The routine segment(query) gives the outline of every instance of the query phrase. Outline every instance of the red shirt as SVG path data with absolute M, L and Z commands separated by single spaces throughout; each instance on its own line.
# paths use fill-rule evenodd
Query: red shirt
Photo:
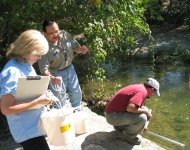
M 141 106 L 142 106 L 147 96 L 147 91 L 143 84 L 133 84 L 135 85 L 130 85 L 123 88 L 118 91 L 111 99 L 106 106 L 105 111 L 108 112 L 126 112 L 126 109 L 129 103 L 132 103 L 140 107 Z

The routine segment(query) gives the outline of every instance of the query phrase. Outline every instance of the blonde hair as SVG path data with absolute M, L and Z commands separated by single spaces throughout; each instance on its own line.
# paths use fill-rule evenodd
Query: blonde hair
M 6 54 L 7 58 L 14 58 L 22 61 L 26 61 L 27 56 L 30 54 L 43 55 L 47 53 L 49 49 L 49 46 L 47 41 L 45 37 L 39 31 L 35 30 L 27 30 L 19 35 L 19 36 L 13 44 L 12 43 Z

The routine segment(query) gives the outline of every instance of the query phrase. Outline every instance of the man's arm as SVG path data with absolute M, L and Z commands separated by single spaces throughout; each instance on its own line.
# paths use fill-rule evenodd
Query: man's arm
M 75 52 L 78 54 L 86 54 L 88 52 L 88 48 L 85 46 L 81 46 L 77 48 Z
M 60 76 L 54 77 L 49 70 L 49 64 L 50 66 L 47 56 L 42 56 L 42 57 L 38 62 L 38 66 L 39 64 L 40 71 L 43 76 L 50 76 L 53 83 L 56 84 L 60 84 L 62 80 L 62 78 Z
M 43 76 L 52 76 L 50 72 L 48 71 L 50 70 L 44 70 L 42 73 Z
M 72 40 L 71 45 L 72 43 L 72 47 L 75 53 L 80 54 L 85 54 L 90 50 L 84 45 L 81 46 L 73 36 L 69 33 L 65 31 L 64 31 L 67 36 L 68 40 L 69 38 L 71 42 Z
M 140 114 L 145 113 L 149 119 L 150 117 L 151 119 L 152 115 L 151 112 L 147 109 L 146 109 L 139 107 L 136 105 L 132 103 L 129 103 L 126 109 L 126 111 L 131 113 Z

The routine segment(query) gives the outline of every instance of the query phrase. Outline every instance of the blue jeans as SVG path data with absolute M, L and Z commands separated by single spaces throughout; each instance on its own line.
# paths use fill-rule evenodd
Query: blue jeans
M 147 120 L 147 118 L 146 114 L 137 114 L 125 112 L 105 112 L 105 116 L 108 123 L 114 126 L 115 130 L 123 134 L 124 137 L 127 137 L 134 138 L 141 132 L 144 127 L 145 124 Z
M 81 103 L 82 99 L 82 94 L 78 79 L 76 72 L 73 65 L 71 63 L 71 65 L 64 69 L 60 71 L 59 71 L 54 75 L 57 76 L 61 76 L 62 78 L 62 86 L 63 88 L 61 92 L 59 91 L 55 91 L 50 84 L 49 88 L 53 93 L 60 101 L 62 105 L 64 105 L 67 98 L 69 99 L 72 107 L 75 108 L 80 108 Z

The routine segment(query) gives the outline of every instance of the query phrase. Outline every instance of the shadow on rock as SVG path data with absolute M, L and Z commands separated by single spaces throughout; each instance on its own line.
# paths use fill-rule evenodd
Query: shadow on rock
M 97 132 L 86 137 L 84 142 L 83 142 L 81 146 L 82 150 L 113 150 L 132 150 L 134 146 L 125 141 L 119 139 L 115 131 L 111 131 L 113 132 Z
M 0 150 L 23 150 L 23 148 L 13 140 L 12 136 L 4 139 L 0 139 Z

